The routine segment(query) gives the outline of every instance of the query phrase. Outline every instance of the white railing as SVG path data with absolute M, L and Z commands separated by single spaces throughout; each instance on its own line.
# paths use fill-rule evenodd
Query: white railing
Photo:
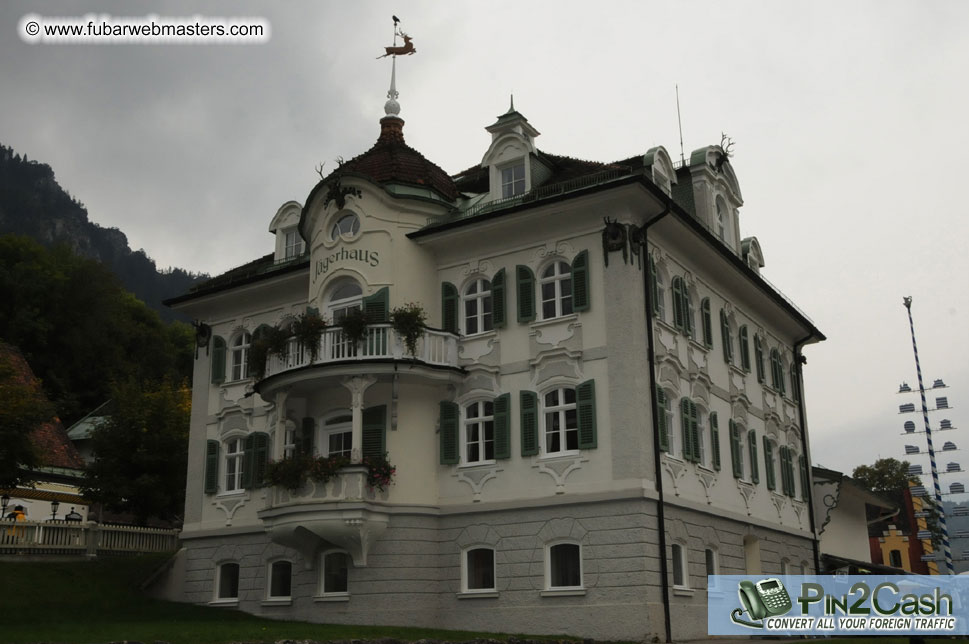
M 56 520 L 42 522 L 1 520 L 0 525 L 0 554 L 75 554 L 88 555 L 126 553 L 166 552 L 177 550 L 179 530 L 116 525 L 104 525 L 91 522 Z
M 300 344 L 291 341 L 286 356 L 272 355 L 267 361 L 265 373 L 266 377 L 306 366 L 367 359 L 404 360 L 412 359 L 429 365 L 457 367 L 457 336 L 448 332 L 426 329 L 423 337 L 418 340 L 415 355 L 411 356 L 407 351 L 403 340 L 389 324 L 375 324 L 368 326 L 364 338 L 355 344 L 349 341 L 341 327 L 330 327 L 322 332 L 316 357 L 312 359 L 311 352 Z

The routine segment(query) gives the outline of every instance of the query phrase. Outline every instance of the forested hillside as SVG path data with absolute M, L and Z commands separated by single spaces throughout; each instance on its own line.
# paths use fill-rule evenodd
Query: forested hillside
M 65 244 L 78 255 L 99 261 L 114 273 L 125 288 L 157 312 L 165 320 L 180 319 L 178 315 L 161 304 L 163 300 L 186 292 L 191 284 L 207 276 L 191 273 L 179 268 L 158 271 L 154 262 L 143 250 L 132 251 L 123 232 L 115 228 L 104 228 L 90 221 L 85 207 L 59 186 L 50 166 L 23 157 L 0 143 L 0 234 L 25 235 L 50 248 L 58 244 Z

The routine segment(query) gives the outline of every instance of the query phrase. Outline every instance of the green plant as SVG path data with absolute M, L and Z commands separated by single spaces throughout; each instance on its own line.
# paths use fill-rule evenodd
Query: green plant
M 369 487 L 380 491 L 384 491 L 386 487 L 392 484 L 396 471 L 396 467 L 391 464 L 387 459 L 387 452 L 382 455 L 366 457 L 362 458 L 362 464 L 368 468 L 367 482 Z
M 296 455 L 271 462 L 267 465 L 265 480 L 269 485 L 283 487 L 291 491 L 299 490 L 304 485 L 315 460 L 311 457 Z
M 264 328 L 262 336 L 268 347 L 269 354 L 285 357 L 288 350 L 288 342 L 291 334 L 287 330 L 276 327 Z
M 259 338 L 252 341 L 249 347 L 247 356 L 248 366 L 248 372 L 251 377 L 257 380 L 262 379 L 265 373 L 266 363 L 270 353 L 269 342 L 264 338 Z
M 309 475 L 314 481 L 326 483 L 334 476 L 338 474 L 339 470 L 344 467 L 350 465 L 350 460 L 343 456 L 331 456 L 327 457 L 319 457 L 313 460 L 310 465 Z
M 345 336 L 348 341 L 355 346 L 365 337 L 370 320 L 366 313 L 361 309 L 350 309 L 340 321 L 340 325 Z
M 404 341 L 408 352 L 412 357 L 416 357 L 416 348 L 417 342 L 423 335 L 425 331 L 426 314 L 422 306 L 416 303 L 407 303 L 402 306 L 394 308 L 390 317 L 392 327 Z
M 292 329 L 297 340 L 304 348 L 309 350 L 311 358 L 311 362 L 317 359 L 319 351 L 319 342 L 323 332 L 327 325 L 326 320 L 315 311 L 309 311 L 298 316 L 293 324 Z

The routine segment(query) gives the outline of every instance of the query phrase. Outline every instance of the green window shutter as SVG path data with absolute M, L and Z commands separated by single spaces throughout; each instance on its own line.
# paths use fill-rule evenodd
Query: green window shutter
M 590 310 L 591 301 L 588 251 L 582 250 L 574 259 L 571 266 L 573 286 L 573 310 L 577 312 Z
M 684 309 L 684 293 L 685 287 L 682 278 L 678 276 L 672 279 L 671 289 L 673 309 L 673 321 L 676 328 L 682 331 L 686 330 L 686 312 Z
M 520 398 L 521 444 L 521 450 L 522 456 L 532 456 L 539 454 L 538 433 L 538 400 L 536 392 L 524 391 L 520 391 Z
M 494 399 L 493 415 L 494 429 L 494 453 L 496 459 L 509 459 L 511 454 L 510 437 L 510 394 L 506 393 L 499 396 Z
M 729 364 L 732 362 L 732 353 L 729 323 L 727 316 L 722 308 L 720 311 L 720 319 L 722 342 L 722 349 L 724 361 Z
M 800 393 L 800 381 L 798 377 L 797 366 L 797 359 L 794 355 L 794 362 L 792 362 L 790 373 L 790 378 L 792 393 L 792 398 L 795 403 L 799 403 L 801 398 Z
M 788 496 L 794 497 L 795 493 L 794 463 L 794 451 L 788 448 L 787 464 L 789 484 L 788 487 Z
M 306 314 L 312 316 L 320 317 L 320 312 L 318 308 L 317 307 L 307 306 L 305 310 Z
M 456 403 L 448 401 L 440 401 L 440 463 L 445 465 L 456 464 L 460 462 L 458 433 L 459 429 L 459 409 Z
M 314 448 L 314 438 L 316 426 L 315 421 L 312 417 L 304 417 L 302 420 L 301 429 L 298 446 L 301 453 L 305 455 L 312 455 Z
M 361 453 L 362 457 L 378 458 L 383 457 L 386 452 L 386 426 L 387 408 L 385 404 L 364 409 L 362 413 L 362 446 Z
M 459 298 L 457 289 L 453 284 L 446 282 L 442 282 L 442 329 L 453 333 L 458 333 L 458 318 Z
M 704 298 L 701 303 L 701 319 L 704 345 L 709 348 L 713 346 L 712 324 L 711 315 L 711 307 L 709 298 Z
M 248 435 L 244 441 L 244 450 L 242 460 L 242 467 L 241 484 L 243 489 L 251 489 L 253 486 L 253 475 L 252 477 L 254 462 L 254 435 Z
M 695 403 L 690 400 L 691 436 L 692 449 L 694 462 L 699 463 L 701 455 L 700 450 L 699 419 L 698 414 L 698 410 Z
M 799 469 L 801 484 L 801 500 L 807 500 L 807 495 L 810 485 L 806 463 L 806 459 L 804 455 L 799 455 L 798 460 Z
M 719 438 L 718 417 L 714 411 L 709 417 L 710 431 L 711 461 L 714 470 L 720 471 L 721 467 L 720 444 Z
M 758 449 L 756 436 L 756 432 L 752 429 L 748 431 L 749 456 L 750 462 L 751 480 L 754 484 L 759 483 L 759 474 Z
M 363 309 L 370 322 L 375 323 L 383 323 L 388 321 L 389 317 L 389 291 L 388 287 L 383 287 L 371 296 L 363 298 Z
M 518 312 L 518 323 L 525 323 L 533 321 L 536 316 L 535 297 L 535 279 L 534 274 L 528 266 L 518 265 L 516 269 L 517 298 Z
M 740 327 L 739 333 L 740 355 L 742 368 L 747 372 L 749 372 L 751 367 L 750 362 L 748 329 L 746 325 Z
M 741 458 L 741 452 L 742 448 L 741 444 L 740 429 L 732 419 L 728 422 L 729 427 L 731 454 L 733 476 L 739 479 L 743 477 L 743 466 Z
M 252 473 L 253 471 L 253 487 L 262 487 L 265 483 L 266 474 L 270 457 L 270 439 L 269 434 L 262 432 L 253 433 L 254 441 L 254 452 Z
M 505 284 L 505 269 L 503 268 L 496 272 L 492 280 L 492 302 L 493 300 L 492 314 L 493 324 L 494 328 L 503 328 L 506 324 L 506 307 Z
M 648 272 L 653 313 L 655 315 L 659 313 L 659 295 L 657 271 L 653 257 L 649 254 L 648 261 Z
M 755 334 L 754 338 L 755 356 L 755 364 L 757 379 L 760 384 L 765 382 L 763 346 L 762 341 L 759 335 Z
M 595 395 L 595 385 L 594 380 L 589 380 L 580 384 L 576 389 L 579 444 L 579 449 L 593 449 L 597 447 L 596 410 Z
M 667 418 L 665 413 L 666 407 L 666 396 L 664 390 L 658 386 L 655 389 L 655 393 L 658 419 L 656 424 L 659 435 L 659 446 L 661 451 L 669 451 L 669 442 L 668 429 L 666 425 Z
M 207 494 L 216 494 L 218 490 L 219 457 L 220 445 L 218 441 L 209 439 L 206 443 L 205 462 L 204 485 L 204 492 Z
M 782 492 L 787 495 L 790 495 L 790 485 L 788 467 L 790 459 L 789 449 L 785 446 L 779 448 L 780 456 L 780 463 L 782 478 Z
M 222 338 L 216 335 L 212 341 L 211 384 L 222 384 L 225 380 L 226 358 L 226 341 Z
M 773 452 L 772 445 L 768 437 L 765 435 L 762 440 L 763 444 L 766 483 L 768 490 L 775 490 L 776 486 L 776 479 L 773 458 Z
M 682 434 L 682 451 L 683 459 L 689 461 L 696 460 L 693 451 L 693 446 L 692 435 L 690 427 L 690 399 L 683 397 L 680 403 L 680 410 Z

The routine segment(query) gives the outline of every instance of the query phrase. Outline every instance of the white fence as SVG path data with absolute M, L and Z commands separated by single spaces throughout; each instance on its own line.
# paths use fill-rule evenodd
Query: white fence
M 0 525 L 0 554 L 75 554 L 86 555 L 161 552 L 175 551 L 178 546 L 178 530 L 116 525 L 60 520 L 40 522 L 1 520 Z

